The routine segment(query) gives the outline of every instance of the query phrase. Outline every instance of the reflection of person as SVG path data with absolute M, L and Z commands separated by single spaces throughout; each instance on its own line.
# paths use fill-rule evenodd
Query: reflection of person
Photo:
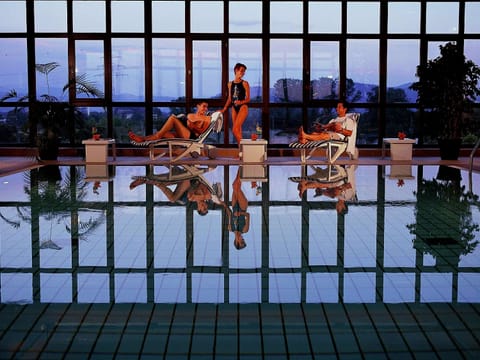
M 196 107 L 196 112 L 188 114 L 185 118 L 179 118 L 174 115 L 170 116 L 160 130 L 154 134 L 145 136 L 136 135 L 131 131 L 129 131 L 129 138 L 138 143 L 149 140 L 156 140 L 164 138 L 172 138 L 177 137 L 187 139 L 195 139 L 207 129 L 211 121 L 211 116 L 207 116 L 208 106 L 208 102 L 199 102 Z
M 352 131 L 345 128 L 345 123 L 347 111 L 347 108 L 344 102 L 339 102 L 336 109 L 337 113 L 337 118 L 331 120 L 325 125 L 321 125 L 317 126 L 317 130 L 309 134 L 304 132 L 301 126 L 299 130 L 299 135 L 298 139 L 300 143 L 305 143 L 309 141 L 324 140 L 337 139 L 341 139 L 352 134 Z
M 248 205 L 248 201 L 241 188 L 240 169 L 239 169 L 236 177 L 232 185 L 233 189 L 232 198 L 232 211 L 227 206 L 228 224 L 228 229 L 235 234 L 234 245 L 236 249 L 241 250 L 247 246 L 242 234 L 248 232 L 250 223 L 250 215 L 247 211 Z
M 170 184 L 148 179 L 142 177 L 134 180 L 130 185 L 131 190 L 140 185 L 145 184 L 151 184 L 157 187 L 163 192 L 170 202 L 175 203 L 184 204 L 188 201 L 196 202 L 197 206 L 197 212 L 201 215 L 206 215 L 208 212 L 208 202 L 212 199 L 212 195 L 207 185 L 197 179 L 187 179 L 180 182 L 173 182 Z M 174 191 L 167 186 L 176 184 Z
M 355 182 L 355 178 L 354 176 L 356 168 L 355 166 L 350 166 L 345 169 L 347 176 L 346 180 L 342 179 L 334 182 L 318 181 L 313 177 L 305 177 L 298 182 L 299 197 L 301 198 L 307 189 L 315 189 L 315 196 L 319 196 L 323 195 L 328 197 L 337 199 L 336 209 L 338 214 L 344 214 L 348 212 L 346 201 L 352 200 L 356 196 Z M 316 170 L 320 172 L 321 168 Z
M 224 107 L 221 112 L 225 112 L 231 104 L 232 106 L 232 132 L 239 146 L 242 138 L 242 126 L 248 115 L 248 104 L 250 101 L 250 90 L 249 83 L 242 79 L 245 74 L 247 68 L 245 64 L 237 63 L 234 68 L 234 79 L 228 83 L 228 97 Z

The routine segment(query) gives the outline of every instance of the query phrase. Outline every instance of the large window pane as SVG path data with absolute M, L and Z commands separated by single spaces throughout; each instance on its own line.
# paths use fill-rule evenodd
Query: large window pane
M 347 81 L 351 81 L 351 84 L 347 84 L 347 100 L 350 102 L 376 102 L 378 99 L 378 89 L 375 94 L 371 91 L 379 85 L 379 44 L 378 40 L 347 40 Z
M 82 140 L 86 139 L 91 138 L 92 133 L 91 131 L 92 127 L 96 127 L 98 132 L 103 139 L 109 137 L 107 124 L 107 117 L 106 113 L 105 108 L 99 107 L 82 107 L 77 109 L 78 113 L 75 119 L 75 144 L 81 144 Z
M 262 1 L 229 1 L 229 33 L 262 33 Z M 238 14 L 243 14 L 239 18 Z
M 418 80 L 415 75 L 416 73 L 416 68 L 419 63 L 419 47 L 420 45 L 419 40 L 389 40 L 388 43 L 387 76 L 387 102 L 416 102 L 416 93 L 408 88 L 410 84 Z
M 153 72 L 152 76 L 153 88 L 153 101 L 167 101 L 178 100 L 185 97 L 186 93 L 185 84 L 185 43 L 184 39 L 153 39 L 152 44 L 152 60 Z
M 106 18 L 105 1 L 73 1 L 73 32 L 87 32 L 104 33 L 106 30 Z
M 242 63 L 247 66 L 247 70 L 244 79 L 249 82 L 250 88 L 251 102 L 260 102 L 262 98 L 262 76 L 263 72 L 262 65 L 262 58 L 257 54 L 261 54 L 262 48 L 261 39 L 231 39 L 229 42 L 229 66 L 228 71 L 230 80 L 234 79 L 234 73 L 233 69 L 236 63 Z M 227 87 L 225 83 L 223 87 Z
M 26 95 L 28 90 L 27 71 L 27 59 L 26 40 L 24 39 L 6 38 L 0 40 L 0 98 L 12 89 L 16 90 L 18 95 L 22 96 Z
M 339 98 L 339 93 L 338 81 L 339 79 L 339 42 L 311 42 L 311 67 L 310 71 L 311 77 L 311 99 L 322 99 Z
M 458 22 L 459 20 L 458 15 L 459 13 L 458 2 L 427 2 L 426 25 L 426 32 L 431 34 L 434 33 L 445 33 L 454 34 L 458 33 Z
M 26 32 L 26 10 L 25 1 L 0 1 L 0 32 Z
M 472 61 L 476 64 L 480 66 L 480 40 L 465 40 L 464 45 L 464 53 L 467 59 Z M 480 96 L 478 96 L 476 101 L 480 103 Z M 478 85 L 479 89 L 480 87 L 480 83 L 476 85 Z M 476 120 L 480 121 L 480 118 Z M 480 129 L 480 126 L 477 128 Z
M 75 53 L 76 75 L 78 76 L 85 75 L 88 81 L 92 82 L 96 88 L 102 92 L 104 92 L 104 50 L 103 41 L 89 40 L 82 40 L 80 41 L 76 41 L 75 46 Z M 87 98 L 90 96 L 80 93 L 76 93 L 77 98 Z
M 418 34 L 420 31 L 420 3 L 410 2 L 389 2 L 388 7 L 388 33 L 405 33 Z
M 125 1 L 112 1 L 111 5 L 112 21 L 112 32 L 131 32 L 135 33 L 144 32 L 144 5 L 142 1 Z
M 396 138 L 398 136 L 398 132 L 401 131 L 405 133 L 409 138 L 417 138 L 418 136 L 416 132 L 415 122 L 417 117 L 417 109 L 393 108 L 389 108 L 386 112 L 385 137 L 392 137 Z
M 269 121 L 270 119 L 270 131 L 269 135 L 270 137 L 269 144 L 288 144 L 294 141 L 298 140 L 298 130 L 302 123 L 303 113 L 301 108 L 293 107 L 295 108 L 274 107 L 276 108 L 270 108 Z
M 144 45 L 143 39 L 112 39 L 112 99 L 115 101 L 144 101 L 145 97 L 145 78 Z
M 480 17 L 480 2 L 465 2 L 465 33 L 471 34 L 476 32 L 476 34 L 480 33 L 480 23 L 478 20 Z
M 172 33 L 177 32 L 181 33 L 185 32 L 185 1 L 152 1 L 152 32 L 161 32 Z
M 21 109 L 13 107 L 0 107 L 0 144 L 23 144 L 27 143 L 29 139 L 26 125 L 28 122 L 28 109 L 29 108 L 25 107 Z
M 272 1 L 270 4 L 270 33 L 303 33 L 303 4 L 299 1 Z
M 371 33 L 375 34 L 379 33 L 380 11 L 379 6 L 379 2 L 353 2 L 349 1 L 347 7 L 347 33 Z
M 221 33 L 224 31 L 223 22 L 224 14 L 223 1 L 193 1 L 191 4 L 191 29 L 192 33 Z
M 309 33 L 341 33 L 341 2 L 337 1 L 310 1 L 309 4 L 308 29 Z
M 60 100 L 68 101 L 68 92 L 63 93 L 63 88 L 68 82 L 68 67 L 67 44 L 67 39 L 62 38 L 58 39 L 51 38 L 53 39 L 37 38 L 35 44 L 36 57 L 35 62 L 37 64 L 45 64 L 55 62 L 60 65 L 47 74 L 37 71 L 36 75 L 37 97 L 39 100 L 42 95 L 46 95 L 53 96 Z
M 220 98 L 222 86 L 221 81 L 221 71 L 222 67 L 221 50 L 221 45 L 220 41 L 193 41 L 193 98 Z
M 303 100 L 303 83 L 302 79 L 303 73 L 303 45 L 301 40 L 293 39 L 272 39 L 270 46 L 270 87 L 274 89 L 270 99 L 271 102 L 299 102 Z
M 116 139 L 117 143 L 130 143 L 130 140 L 128 136 L 128 131 L 132 129 L 133 133 L 147 135 L 145 132 L 145 109 L 140 107 L 113 107 L 113 130 L 114 132 L 113 137 Z
M 34 4 L 35 12 L 35 32 L 67 32 L 67 8 L 66 1 L 40 1 L 36 0 Z

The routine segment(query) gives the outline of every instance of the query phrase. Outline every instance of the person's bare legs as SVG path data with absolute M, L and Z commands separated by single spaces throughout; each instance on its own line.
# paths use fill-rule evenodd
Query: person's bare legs
M 173 191 L 164 184 L 162 183 L 156 183 L 155 186 L 161 190 L 165 195 L 168 199 L 172 203 L 180 199 L 185 192 L 190 188 L 191 184 L 190 180 L 184 180 L 176 186 L 174 191 Z
M 248 201 L 244 193 L 241 188 L 241 183 L 239 171 L 232 185 L 233 192 L 232 193 L 232 207 L 236 204 L 238 203 L 242 211 L 246 211 L 246 210 L 248 206 Z
M 236 111 L 232 106 L 232 123 L 233 121 L 232 130 L 233 136 L 234 136 L 237 142 L 238 146 L 240 146 L 240 142 L 242 138 L 242 127 L 248 115 L 248 106 L 244 105 L 240 109 L 238 113 Z
M 175 116 L 171 115 L 167 120 L 160 130 L 154 134 L 145 136 L 140 136 L 135 134 L 131 131 L 129 131 L 129 138 L 134 141 L 139 142 L 162 139 L 162 138 L 173 137 L 169 135 L 170 130 L 175 130 L 179 137 L 184 138 L 190 138 L 190 130 L 184 126 L 182 122 Z
M 306 141 L 326 140 L 332 139 L 331 138 L 330 132 L 325 131 L 325 132 L 314 133 L 310 134 L 304 132 L 303 130 L 303 126 L 302 125 L 299 129 L 299 133 L 298 140 L 301 144 L 308 142 Z

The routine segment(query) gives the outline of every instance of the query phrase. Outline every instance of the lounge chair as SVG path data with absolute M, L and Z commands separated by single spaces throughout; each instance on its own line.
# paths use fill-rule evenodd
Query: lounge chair
M 348 182 L 348 176 L 345 168 L 342 166 L 332 164 L 325 168 L 319 168 L 321 167 L 311 166 L 315 173 L 309 175 L 305 174 L 301 176 L 289 177 L 290 181 L 298 183 L 302 181 L 313 182 L 321 184 L 328 184 L 332 186 L 330 187 L 338 186 L 347 182 Z
M 311 157 L 316 150 L 321 149 L 326 149 L 327 161 L 332 164 L 344 153 L 347 153 L 350 159 L 358 159 L 358 150 L 356 146 L 357 128 L 360 114 L 356 113 L 348 113 L 345 123 L 345 128 L 352 131 L 351 136 L 345 136 L 341 139 L 320 140 L 316 141 L 309 141 L 305 143 L 301 143 L 297 141 L 289 144 L 290 148 L 298 149 L 300 150 L 301 162 L 304 163 Z M 309 151 L 307 156 L 306 152 L 308 149 Z
M 152 161 L 164 155 L 168 154 L 171 162 L 175 162 L 188 155 L 196 158 L 202 154 L 202 152 L 211 159 L 216 158 L 216 148 L 214 145 L 206 144 L 205 142 L 212 132 L 218 133 L 222 131 L 223 127 L 223 114 L 220 112 L 214 112 L 211 116 L 211 122 L 208 128 L 196 139 L 172 138 L 167 138 L 138 142 L 131 140 L 131 143 L 136 146 L 149 147 L 149 156 Z M 155 155 L 155 147 L 167 147 L 169 149 Z M 179 148 L 185 149 L 179 154 L 175 155 L 175 151 Z M 176 116 L 179 117 L 185 117 L 184 113 Z

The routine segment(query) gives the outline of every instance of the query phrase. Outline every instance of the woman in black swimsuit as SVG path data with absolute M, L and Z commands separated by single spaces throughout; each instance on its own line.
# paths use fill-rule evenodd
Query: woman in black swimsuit
M 245 64 L 237 63 L 234 68 L 235 79 L 228 83 L 228 99 L 222 111 L 222 113 L 226 111 L 231 104 L 232 106 L 232 120 L 233 124 L 232 128 L 232 132 L 239 146 L 242 138 L 242 126 L 248 115 L 248 104 L 250 101 L 250 87 L 248 82 L 242 79 L 245 74 L 247 68 Z

